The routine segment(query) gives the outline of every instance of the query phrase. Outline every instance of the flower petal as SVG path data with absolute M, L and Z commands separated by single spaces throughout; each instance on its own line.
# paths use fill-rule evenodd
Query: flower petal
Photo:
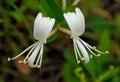
M 38 40 L 45 42 L 48 36 L 48 35 L 51 31 L 55 22 L 55 19 L 54 18 L 50 19 L 49 17 L 42 17 L 42 13 L 38 13 L 38 14 L 34 22 L 34 37 L 37 41 Z
M 84 16 L 79 8 L 77 8 L 75 9 L 78 21 L 77 25 L 78 24 L 80 25 L 78 26 L 80 35 L 82 35 L 84 33 L 85 29 L 85 21 Z
M 85 29 L 85 24 L 84 17 L 82 13 L 79 8 L 76 8 L 75 11 L 77 12 L 72 12 L 64 13 L 64 17 L 67 22 L 70 29 L 72 33 L 72 35 L 79 36 L 83 34 Z
M 64 17 L 66 21 L 67 22 L 70 29 L 72 32 L 72 28 L 75 27 L 74 21 L 70 19 L 72 18 L 69 16 L 69 14 L 70 12 L 66 13 L 64 13 Z

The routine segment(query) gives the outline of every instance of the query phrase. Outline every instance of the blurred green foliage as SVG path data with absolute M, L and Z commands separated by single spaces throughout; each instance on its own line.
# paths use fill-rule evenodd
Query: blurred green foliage
M 119 82 L 120 80 L 120 11 L 113 10 L 109 11 L 109 6 L 111 8 L 120 2 L 116 0 L 80 0 L 80 3 L 75 4 L 77 5 L 72 5 L 73 2 L 78 0 L 65 0 L 66 2 L 66 9 L 63 9 L 63 7 L 62 0 L 0 0 L 0 67 L 0 82 Z M 23 69 L 27 71 L 24 67 L 17 66 L 15 62 L 10 63 L 12 62 L 7 62 L 7 57 L 16 55 L 21 51 L 34 42 L 33 33 L 32 35 L 33 24 L 35 17 L 38 12 L 42 12 L 44 16 L 47 16 L 52 17 L 56 19 L 56 23 L 54 27 L 55 28 L 61 27 L 69 29 L 68 28 L 68 27 L 63 16 L 63 12 L 73 11 L 75 7 L 80 7 L 81 10 L 85 16 L 86 24 L 86 32 L 81 36 L 84 40 L 92 45 L 97 45 L 99 49 L 103 51 L 107 50 L 111 51 L 109 55 L 105 54 L 100 56 L 101 57 L 93 57 L 89 63 L 85 64 L 84 61 L 79 64 L 77 64 L 74 56 L 74 52 L 71 48 L 72 44 L 69 36 L 59 31 L 58 31 L 48 39 L 48 43 L 53 44 L 51 45 L 48 44 L 45 48 L 45 53 L 43 59 L 43 67 L 39 70 L 37 69 L 38 72 L 35 71 L 36 69 L 32 71 L 28 71 L 26 74 L 22 69 Z M 108 6 L 108 11 L 106 7 L 101 7 L 101 4 L 107 6 Z M 56 54 L 58 59 L 56 59 L 56 56 L 52 56 L 52 54 Z M 59 61 L 62 61 L 59 66 Z M 56 71 L 55 68 L 56 68 L 60 69 Z M 52 70 L 55 73 L 51 72 L 48 72 Z M 104 1 L 107 3 L 102 3 L 102 1 Z M 120 9 L 120 5 L 118 6 Z M 49 55 L 45 54 L 49 53 Z M 53 63 L 57 63 L 57 65 L 55 64 Z M 32 68 L 28 68 L 26 69 L 30 69 Z M 102 12 L 97 12 L 100 11 Z M 113 11 L 114 13 L 111 12 Z

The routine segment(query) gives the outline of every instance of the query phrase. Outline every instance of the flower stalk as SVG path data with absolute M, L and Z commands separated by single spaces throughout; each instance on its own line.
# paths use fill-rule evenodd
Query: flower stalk
M 30 46 L 22 52 L 16 56 L 12 58 L 8 58 L 8 62 L 9 61 L 13 60 L 19 57 L 29 50 L 30 50 L 28 54 L 27 55 L 24 60 L 21 60 L 17 63 L 24 63 L 25 65 L 27 62 L 30 67 L 40 68 L 41 67 L 43 52 L 44 44 L 46 44 L 46 41 L 54 25 L 55 21 L 55 20 L 54 18 L 44 17 L 43 18 L 42 13 L 38 13 L 37 17 L 35 18 L 34 25 L 33 35 L 36 40 L 38 40 L 38 41 Z M 52 35 L 55 31 L 56 33 L 56 28 L 52 33 Z
M 93 47 L 84 41 L 80 38 L 79 38 L 85 31 L 85 21 L 84 16 L 79 8 L 77 8 L 76 7 L 75 12 L 70 12 L 64 13 L 64 17 L 66 21 L 67 22 L 71 32 L 71 35 L 70 33 L 72 40 L 73 38 L 73 45 L 75 53 L 75 55 L 77 63 L 80 63 L 80 60 L 84 60 L 87 64 L 90 60 L 91 57 L 92 59 L 93 55 L 96 56 L 100 56 L 102 54 L 106 54 L 110 53 L 108 51 L 102 52 L 95 48 L 97 47 L 93 46 Z M 91 54 L 91 55 L 87 53 L 90 52 Z M 63 31 L 66 33 L 66 31 L 62 30 Z

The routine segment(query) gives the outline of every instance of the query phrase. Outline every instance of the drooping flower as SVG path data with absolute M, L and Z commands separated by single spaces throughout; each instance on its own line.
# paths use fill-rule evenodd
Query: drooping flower
M 34 24 L 34 28 L 33 35 L 36 40 L 38 40 L 37 42 L 33 44 L 18 55 L 12 58 L 8 58 L 9 62 L 11 60 L 13 60 L 24 54 L 26 51 L 30 50 L 29 52 L 23 61 L 19 61 L 19 63 L 29 63 L 27 64 L 31 67 L 35 67 L 39 68 L 41 67 L 43 52 L 44 43 L 45 44 L 49 34 L 50 34 L 51 31 L 54 25 L 55 21 L 55 19 L 53 18 L 50 19 L 49 17 L 44 17 L 43 18 L 42 13 L 38 13 L 38 14 L 35 19 Z
M 85 60 L 86 63 L 88 63 L 90 59 L 91 57 L 92 59 L 92 55 L 97 56 L 101 56 L 99 55 L 102 54 L 108 53 L 108 51 L 104 52 L 102 52 L 96 49 L 96 47 L 93 47 L 84 41 L 80 38 L 78 37 L 80 36 L 84 33 L 85 29 L 85 20 L 83 15 L 80 9 L 78 7 L 77 9 L 76 7 L 75 12 L 70 12 L 64 13 L 64 17 L 66 21 L 67 22 L 71 32 L 71 37 L 73 40 L 74 49 L 77 62 L 78 63 L 80 63 L 80 60 Z M 96 54 L 92 51 L 95 51 L 99 54 Z M 88 51 L 92 54 L 91 56 L 90 54 L 89 56 Z

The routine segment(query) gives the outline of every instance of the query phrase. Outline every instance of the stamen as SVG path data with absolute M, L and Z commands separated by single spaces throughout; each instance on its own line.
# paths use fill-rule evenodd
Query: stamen
M 85 60 L 85 58 L 81 58 L 81 60 Z
M 42 44 L 41 50 L 39 54 L 40 55 L 39 64 L 38 66 L 41 67 L 42 59 L 43 53 L 43 49 L 44 45 Z
M 93 57 L 93 55 L 90 55 L 91 60 Z
M 106 54 L 109 54 L 109 51 L 105 51 Z
M 40 65 L 35 64 L 33 67 L 34 68 L 40 68 Z
M 80 61 L 79 61 L 76 49 L 76 44 L 73 38 L 73 48 L 74 46 L 75 55 L 77 63 L 80 63 Z
M 33 64 L 38 53 L 40 49 L 40 43 L 38 43 L 35 48 L 33 52 L 32 51 L 31 55 L 27 61 L 28 63 L 29 61 L 29 66 L 33 66 L 35 64 Z
M 40 65 L 37 65 L 37 68 L 40 68 Z
M 79 56 L 81 60 L 85 60 L 85 58 L 81 56 L 81 54 L 79 50 L 79 48 L 76 42 L 75 41 L 74 39 L 75 52 L 77 56 L 78 55 Z M 77 38 L 76 37 L 76 39 L 77 39 Z M 78 62 L 78 61 L 77 60 L 77 62 Z
M 41 59 L 43 58 L 41 58 L 43 50 L 43 44 L 41 42 L 40 47 L 40 53 L 38 55 L 36 63 L 35 61 L 35 66 L 33 66 L 37 68 L 41 66 L 38 65 L 40 60 L 41 63 Z
M 78 65 L 80 62 L 80 60 L 78 60 L 77 63 Z
M 91 48 L 94 50 L 96 50 L 96 47 L 94 46 Z
M 18 61 L 18 63 L 23 63 L 23 61 Z
M 12 58 L 8 57 L 8 61 L 11 61 L 11 59 Z
M 33 68 L 36 68 L 36 65 L 33 65 Z
M 102 54 L 97 54 L 99 55 L 95 55 L 98 57 Z
M 75 42 L 76 47 L 75 45 L 77 52 L 77 53 L 81 60 L 85 60 L 84 59 L 79 52 L 78 46 Z
M 89 45 L 89 44 L 85 42 L 81 39 L 79 37 L 79 39 L 87 48 L 92 54 L 96 56 L 100 56 L 101 55 L 97 55 L 92 52 L 89 48 L 90 48 L 98 53 L 102 54 L 106 54 L 104 53 L 109 54 L 109 52 L 108 51 L 102 52 L 96 49 L 96 47 L 94 45 L 93 47 Z
M 89 47 L 85 42 L 81 41 L 86 48 L 95 56 L 97 55 L 89 48 Z
M 8 58 L 8 61 L 13 60 L 21 56 L 22 55 L 31 48 L 39 42 L 37 42 L 33 44 L 26 49 L 22 52 L 16 56 L 12 58 Z
M 23 59 L 24 64 L 27 63 L 27 59 L 28 61 L 30 57 L 26 56 L 24 60 Z

